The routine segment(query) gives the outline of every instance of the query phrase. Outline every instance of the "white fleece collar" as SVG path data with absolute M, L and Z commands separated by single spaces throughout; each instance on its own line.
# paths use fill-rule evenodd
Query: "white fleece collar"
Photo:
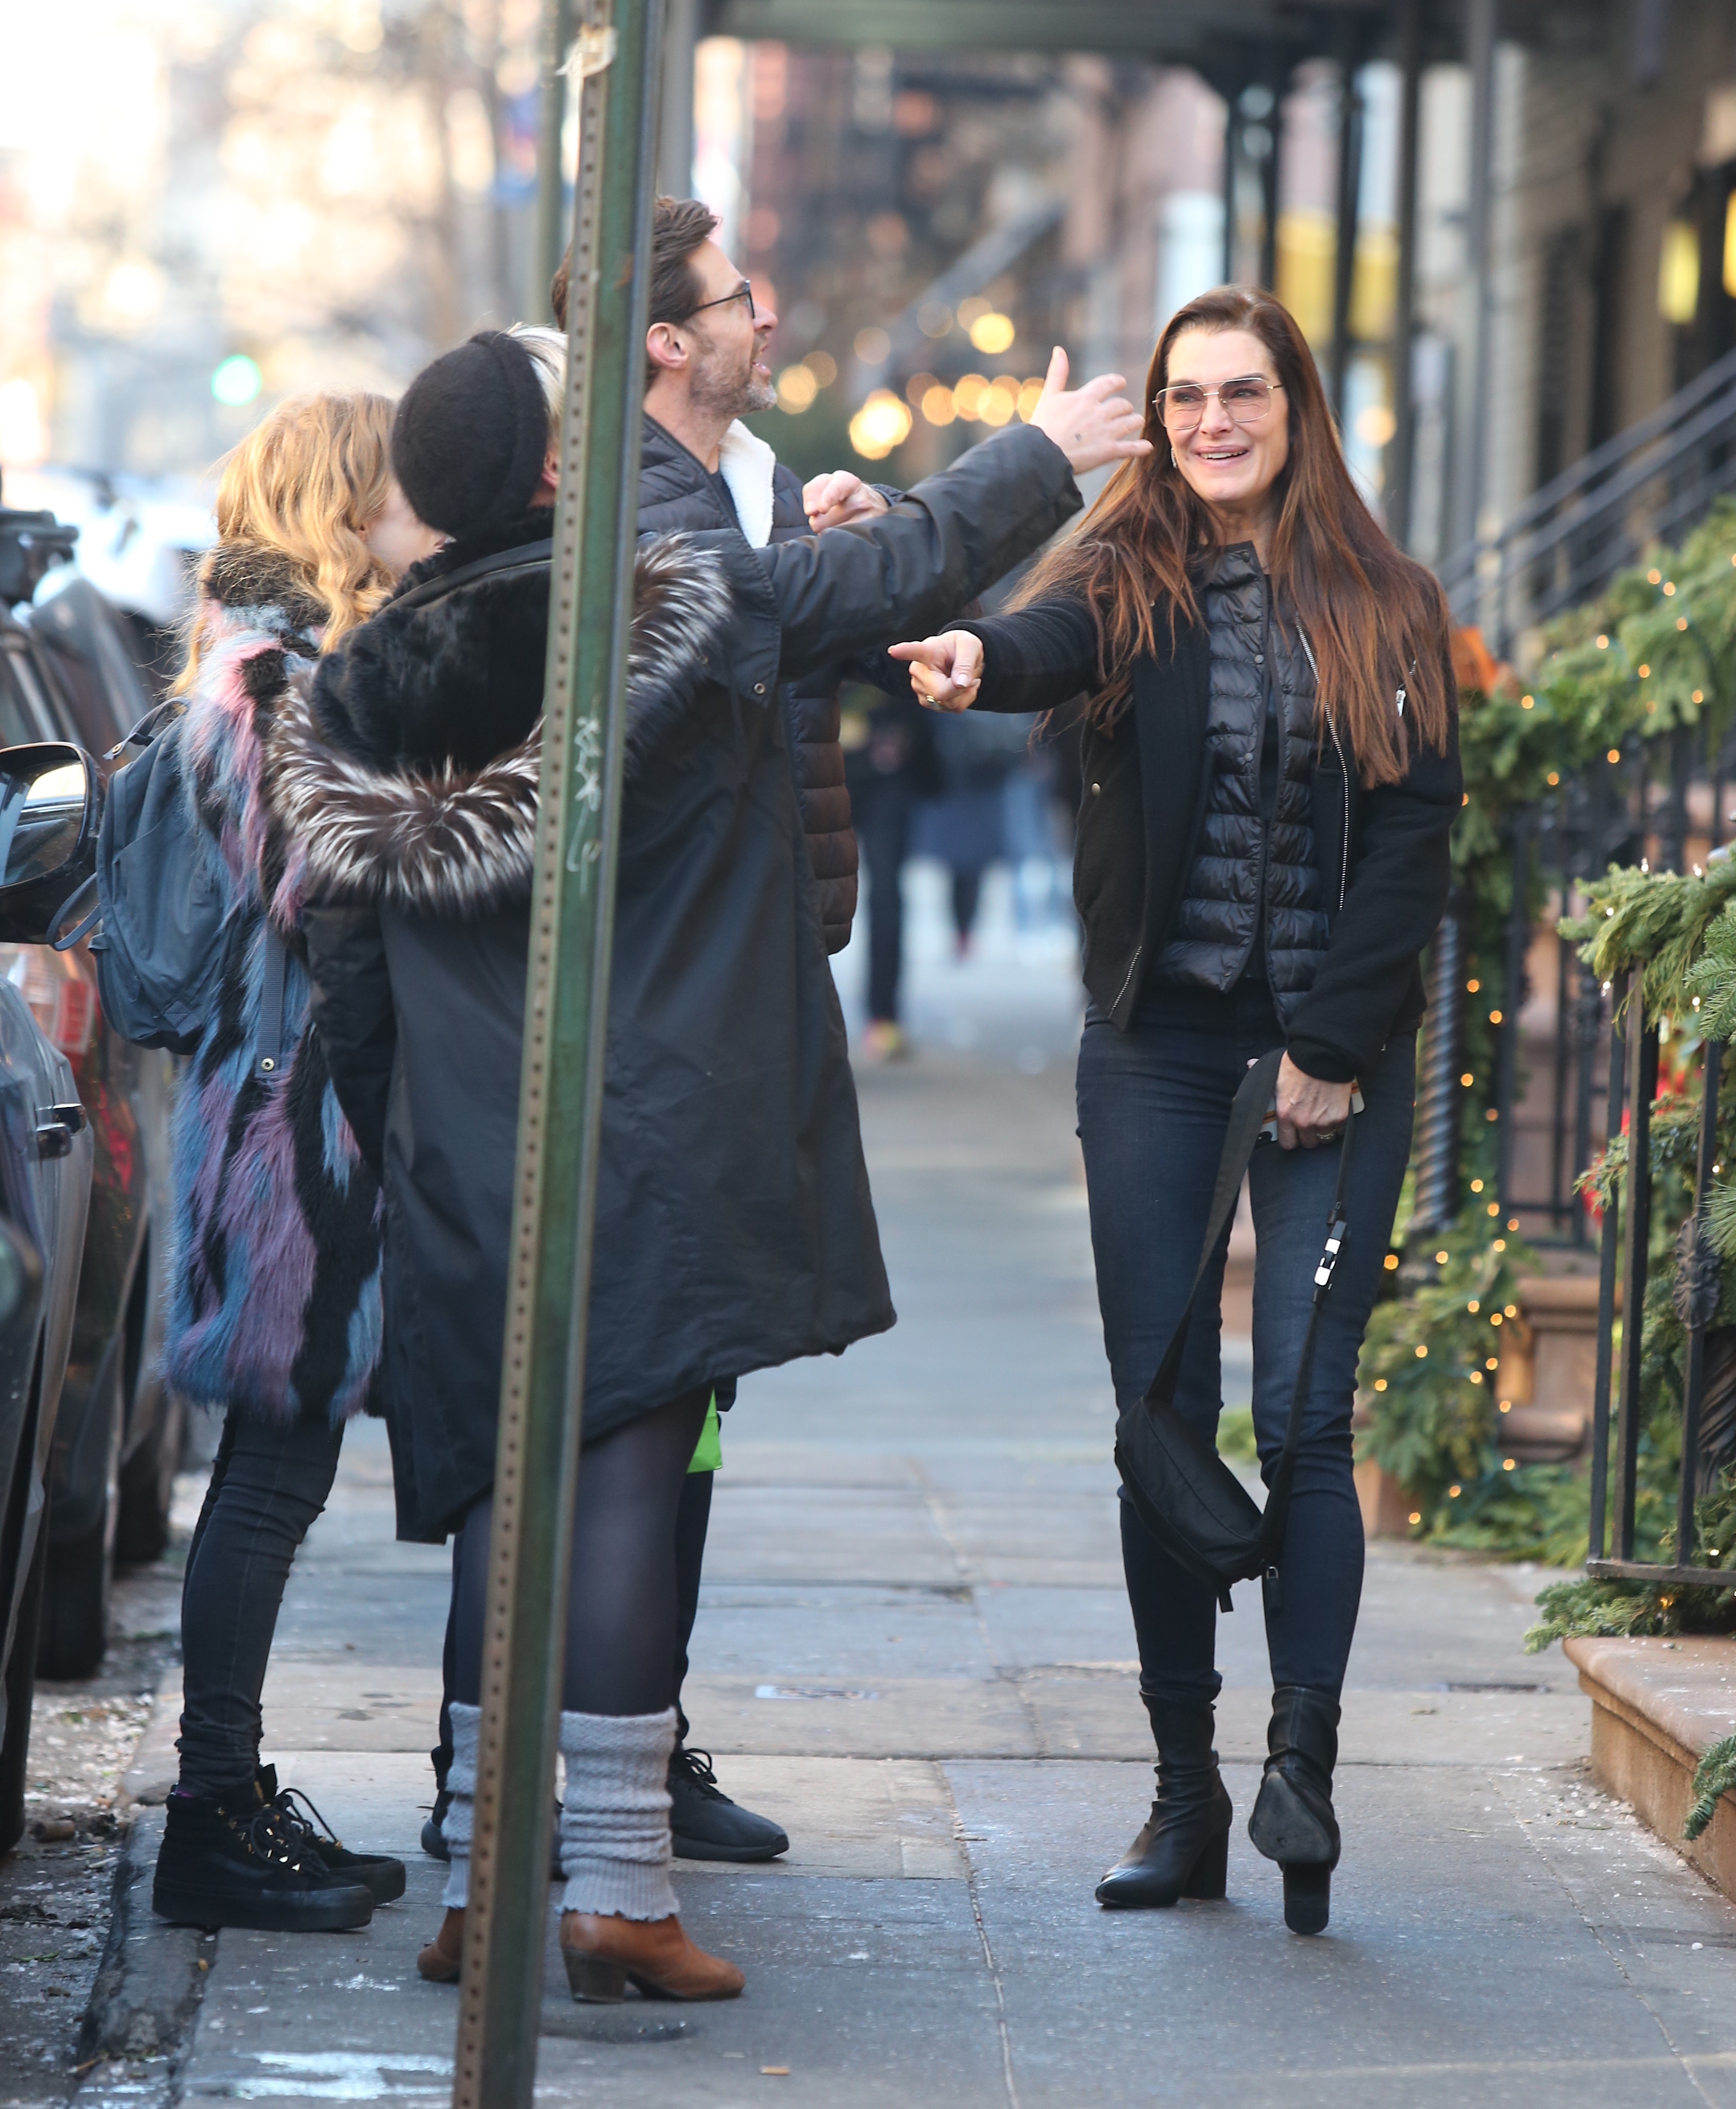
M 737 420 L 728 427 L 719 445 L 719 471 L 729 490 L 742 532 L 751 547 L 760 548 L 769 544 L 773 514 L 773 476 L 777 463 L 773 448 Z

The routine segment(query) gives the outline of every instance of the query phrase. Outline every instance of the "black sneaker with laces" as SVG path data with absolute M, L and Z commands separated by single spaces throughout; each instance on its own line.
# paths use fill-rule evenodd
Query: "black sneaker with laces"
M 261 1765 L 256 1775 L 262 1800 L 282 1811 L 287 1824 L 300 1827 L 307 1844 L 330 1874 L 345 1881 L 359 1882 L 367 1888 L 377 1904 L 392 1903 L 403 1896 L 406 1885 L 405 1864 L 392 1856 L 355 1852 L 342 1845 L 309 1799 L 298 1790 L 279 1790 L 274 1766 Z
M 421 1843 L 422 1852 L 442 1863 L 449 1863 L 450 1854 L 442 1826 L 453 1797 L 447 1790 L 439 1789 L 431 1811 L 422 1827 Z M 557 1800 L 554 1806 L 554 1819 L 551 1858 L 551 1881 L 561 1881 L 565 1879 L 561 1861 L 560 1820 L 561 1806 Z
M 449 1791 L 441 1787 L 437 1792 L 431 1813 L 425 1819 L 421 1833 L 421 1846 L 424 1854 L 442 1863 L 449 1863 L 450 1853 L 441 1827 L 453 1798 Z
M 674 1854 L 684 1858 L 742 1863 L 768 1862 L 789 1849 L 788 1836 L 773 1821 L 738 1806 L 718 1787 L 711 1754 L 677 1745 L 671 1759 L 668 1773 Z
M 279 1804 L 262 1797 L 257 1780 L 251 1776 L 221 1794 L 193 1796 L 176 1787 L 167 1798 L 165 1831 L 154 1874 L 152 1910 L 173 1923 L 193 1925 L 208 1931 L 232 1927 L 267 1931 L 348 1931 L 367 1925 L 375 1899 L 363 1882 L 333 1876 L 308 1844 L 305 1827 L 291 1820 Z

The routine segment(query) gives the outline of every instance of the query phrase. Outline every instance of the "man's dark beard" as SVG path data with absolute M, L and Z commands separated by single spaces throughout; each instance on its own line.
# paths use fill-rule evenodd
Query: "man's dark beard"
M 695 364 L 689 397 L 695 406 L 726 422 L 770 409 L 777 402 L 776 390 L 769 382 L 760 382 L 753 372 L 754 353 L 751 352 L 745 368 L 727 371 L 721 355 L 710 343 L 705 343 Z

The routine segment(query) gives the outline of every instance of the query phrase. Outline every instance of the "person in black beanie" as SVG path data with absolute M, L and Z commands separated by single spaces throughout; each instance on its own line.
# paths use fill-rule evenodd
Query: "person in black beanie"
M 642 542 L 635 560 L 616 902 L 584 1391 L 584 1452 L 574 1512 L 561 1693 L 561 1943 L 575 1997 L 733 1998 L 743 1975 L 687 1939 L 670 1880 L 671 1673 L 679 1628 L 674 1529 L 683 1486 L 718 1380 L 845 1348 L 894 1322 L 863 1162 L 844 1023 L 829 965 L 777 685 L 952 612 L 1046 540 L 1080 503 L 1073 474 L 1147 449 L 1110 377 L 1070 392 L 1060 356 L 1030 424 L 999 433 L 874 519 L 758 549 L 733 529 Z M 306 920 L 317 1026 L 335 1091 L 385 1194 L 383 1393 L 404 1534 L 427 1540 L 461 1528 L 445 1921 L 417 1963 L 425 1978 L 460 1975 L 479 1732 L 501 1363 L 507 1298 L 548 619 L 547 513 L 554 452 L 538 456 L 523 367 L 545 386 L 530 332 L 473 340 L 408 391 L 394 448 L 407 499 L 454 540 L 327 660 L 273 756 L 273 792 L 305 859 Z

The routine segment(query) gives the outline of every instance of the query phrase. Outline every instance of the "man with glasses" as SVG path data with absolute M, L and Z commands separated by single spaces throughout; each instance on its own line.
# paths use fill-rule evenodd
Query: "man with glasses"
M 778 319 L 770 308 L 756 307 L 750 283 L 715 240 L 716 216 L 700 201 L 659 198 L 654 213 L 638 527 L 640 535 L 738 528 L 754 547 L 800 536 L 885 511 L 889 497 L 845 470 L 814 478 L 805 486 L 740 419 L 774 408 L 777 398 L 764 354 Z M 837 681 L 809 682 L 787 689 L 783 700 L 795 755 L 802 813 L 829 951 L 847 944 L 856 904 L 859 860 L 840 742 Z M 568 264 L 564 260 L 551 291 L 556 318 L 565 327 Z

